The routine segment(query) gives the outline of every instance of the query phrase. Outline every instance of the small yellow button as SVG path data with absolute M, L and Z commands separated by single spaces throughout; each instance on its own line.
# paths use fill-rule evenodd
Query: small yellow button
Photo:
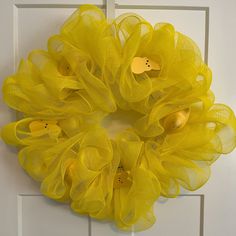
M 179 130 L 183 128 L 186 124 L 189 118 L 189 113 L 190 113 L 188 109 L 187 110 L 183 110 L 173 113 L 169 115 L 164 119 L 163 126 L 167 132 L 174 132 Z
M 147 71 L 154 70 L 160 70 L 160 64 L 146 57 L 134 57 L 132 62 L 131 65 L 131 71 L 135 74 L 140 74 Z

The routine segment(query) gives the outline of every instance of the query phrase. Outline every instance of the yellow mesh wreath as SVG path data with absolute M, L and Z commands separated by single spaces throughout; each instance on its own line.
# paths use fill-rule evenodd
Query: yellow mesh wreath
M 1 135 L 4 141 L 19 148 L 19 163 L 32 178 L 41 183 L 41 192 L 48 197 L 60 201 L 69 203 L 74 211 L 98 219 L 113 220 L 120 229 L 138 231 L 146 229 L 154 223 L 153 204 L 161 196 L 169 198 L 178 196 L 181 187 L 193 191 L 205 184 L 210 174 L 210 165 L 223 153 L 230 153 L 236 146 L 236 121 L 233 111 L 224 104 L 214 104 L 214 94 L 210 91 L 211 71 L 203 61 L 199 49 L 191 39 L 175 30 L 172 25 L 164 23 L 153 26 L 141 17 L 134 14 L 124 14 L 115 19 L 112 23 L 108 23 L 102 11 L 94 6 L 86 5 L 81 7 L 64 23 L 59 34 L 51 37 L 48 42 L 48 51 L 37 50 L 30 53 L 27 59 L 21 61 L 17 72 L 5 80 L 3 86 L 4 100 L 9 106 L 22 114 L 22 118 L 2 128 Z M 104 123 L 106 119 L 118 119 L 124 117 L 130 121 L 131 126 L 118 133 L 115 137 L 110 137 Z

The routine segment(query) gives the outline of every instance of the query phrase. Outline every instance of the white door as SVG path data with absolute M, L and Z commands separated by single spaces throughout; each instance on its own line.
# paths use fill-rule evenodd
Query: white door
M 212 167 L 212 175 L 208 183 L 198 191 L 193 193 L 183 192 L 179 198 L 168 200 L 161 199 L 155 206 L 157 218 L 156 224 L 149 230 L 139 233 L 121 233 L 108 223 L 100 223 L 85 217 L 81 217 L 72 213 L 67 206 L 56 203 L 41 196 L 38 185 L 26 175 L 19 165 L 16 156 L 16 151 L 0 142 L 0 236 L 91 236 L 116 236 L 127 235 L 150 236 L 154 235 L 161 236 L 236 236 L 236 163 L 235 152 L 218 160 Z M 212 86 L 217 98 L 217 102 L 227 103 L 236 112 L 236 96 L 235 92 L 236 86 L 236 74 L 235 65 L 236 49 L 235 45 L 236 39 L 236 4 L 235 0 L 155 0 L 117 0 L 114 14 L 112 10 L 113 2 L 109 0 L 109 16 L 121 14 L 125 12 L 135 12 L 141 15 L 152 23 L 164 21 L 174 24 L 177 30 L 188 35 L 196 41 L 200 48 L 205 59 L 212 69 L 214 78 Z M 5 76 L 11 74 L 15 70 L 20 58 L 25 57 L 30 50 L 37 48 L 46 48 L 47 38 L 51 35 L 57 33 L 61 24 L 79 5 L 86 3 L 96 4 L 105 10 L 105 3 L 101 0 L 1 0 L 0 5 L 0 77 L 2 81 Z M 15 119 L 15 114 L 4 105 L 1 98 L 0 107 L 0 126 Z

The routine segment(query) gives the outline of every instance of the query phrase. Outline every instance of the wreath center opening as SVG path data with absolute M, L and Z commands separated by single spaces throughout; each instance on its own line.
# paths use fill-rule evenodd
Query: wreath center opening
M 104 127 L 107 131 L 108 134 L 110 138 L 114 138 L 117 134 L 129 128 L 132 128 L 134 124 L 142 115 L 139 113 L 131 110 L 127 111 L 125 111 L 120 109 L 116 110 L 116 111 L 105 116 L 101 123 L 102 127 Z

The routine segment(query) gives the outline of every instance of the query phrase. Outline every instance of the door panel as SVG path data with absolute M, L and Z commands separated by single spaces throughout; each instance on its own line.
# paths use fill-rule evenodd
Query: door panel
M 27 57 L 28 53 L 32 50 L 37 49 L 46 49 L 47 45 L 47 41 L 49 37 L 53 35 L 58 33 L 61 26 L 68 16 L 74 12 L 76 8 L 48 8 L 26 7 L 28 8 L 21 7 L 23 8 L 18 8 L 17 13 L 17 19 L 16 21 L 18 29 L 17 28 L 18 34 L 18 59 Z M 34 19 L 33 21 L 30 19 Z
M 38 195 L 21 194 L 17 196 L 18 200 L 18 236 L 31 236 L 54 235 L 58 236 L 73 235 L 82 235 L 86 236 L 89 235 L 89 222 L 87 218 L 83 217 L 78 217 L 73 214 L 70 210 L 69 206 L 56 203 L 42 196 Z

